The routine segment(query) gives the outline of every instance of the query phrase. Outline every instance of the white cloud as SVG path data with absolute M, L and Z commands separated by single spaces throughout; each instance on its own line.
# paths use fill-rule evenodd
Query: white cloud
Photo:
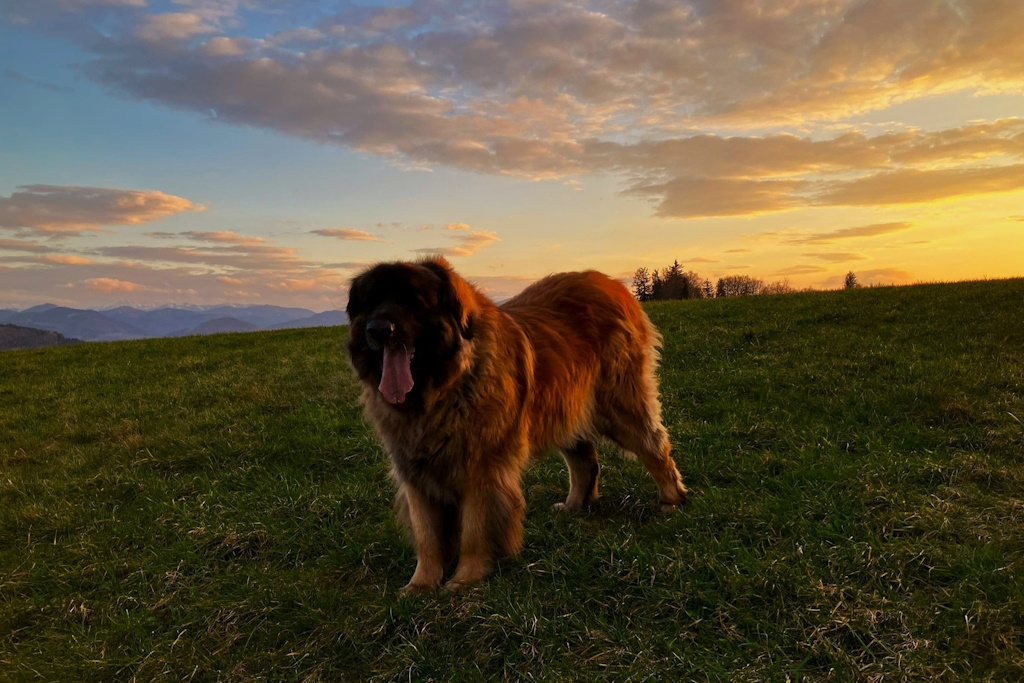
M 197 35 L 212 33 L 216 30 L 213 26 L 205 22 L 199 15 L 191 13 L 161 13 L 147 16 L 135 32 L 136 37 L 143 41 L 152 42 L 175 41 L 187 40 Z

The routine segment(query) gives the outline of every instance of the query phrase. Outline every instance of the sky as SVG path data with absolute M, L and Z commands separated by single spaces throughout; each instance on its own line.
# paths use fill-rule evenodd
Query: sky
M 592 268 L 626 279 L 639 267 L 658 268 L 675 261 L 709 279 L 740 274 L 812 288 L 838 287 L 851 269 L 865 285 L 1024 276 L 1024 3 L 1014 0 L 668 0 L 347 2 L 340 0 L 0 0 L 0 307 L 21 308 L 44 302 L 75 306 L 247 303 L 344 308 L 349 278 L 371 263 L 437 253 L 499 300 L 551 272 Z

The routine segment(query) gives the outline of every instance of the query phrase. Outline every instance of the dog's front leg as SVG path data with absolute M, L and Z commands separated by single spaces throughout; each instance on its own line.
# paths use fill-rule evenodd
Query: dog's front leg
M 455 574 L 445 585 L 447 589 L 458 590 L 480 581 L 492 570 L 494 561 L 505 556 L 517 554 L 522 545 L 523 519 L 525 502 L 519 483 L 519 471 L 503 471 L 499 476 L 476 482 L 466 494 L 461 507 L 461 529 L 459 561 Z
M 443 556 L 442 552 L 443 510 L 442 505 L 425 495 L 412 485 L 405 483 L 402 488 L 408 504 L 409 519 L 417 555 L 417 567 L 409 583 L 401 590 L 404 594 L 432 592 L 438 588 L 443 578 Z

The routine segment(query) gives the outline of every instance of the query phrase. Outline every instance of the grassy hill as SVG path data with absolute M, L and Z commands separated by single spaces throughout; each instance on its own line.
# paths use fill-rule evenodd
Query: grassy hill
M 680 469 L 695 495 L 688 509 L 666 518 L 658 512 L 654 485 L 638 463 L 605 457 L 600 502 L 588 513 L 572 516 L 550 510 L 568 491 L 566 468 L 557 456 L 538 461 L 524 479 L 528 509 L 524 552 L 470 593 L 403 599 L 396 594 L 414 569 L 414 556 L 393 520 L 385 454 L 362 419 L 343 352 L 343 327 L 74 346 L 0 354 L 0 680 L 491 680 L 495 678 L 649 680 L 918 679 L 1022 680 L 1024 668 L 1024 280 L 653 304 L 649 314 L 664 333 L 663 402 Z

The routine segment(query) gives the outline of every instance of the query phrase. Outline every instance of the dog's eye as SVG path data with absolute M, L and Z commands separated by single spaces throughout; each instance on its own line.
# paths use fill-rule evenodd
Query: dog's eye
M 418 292 L 414 292 L 408 297 L 404 303 L 406 308 L 417 310 L 429 310 L 431 307 L 427 297 Z

